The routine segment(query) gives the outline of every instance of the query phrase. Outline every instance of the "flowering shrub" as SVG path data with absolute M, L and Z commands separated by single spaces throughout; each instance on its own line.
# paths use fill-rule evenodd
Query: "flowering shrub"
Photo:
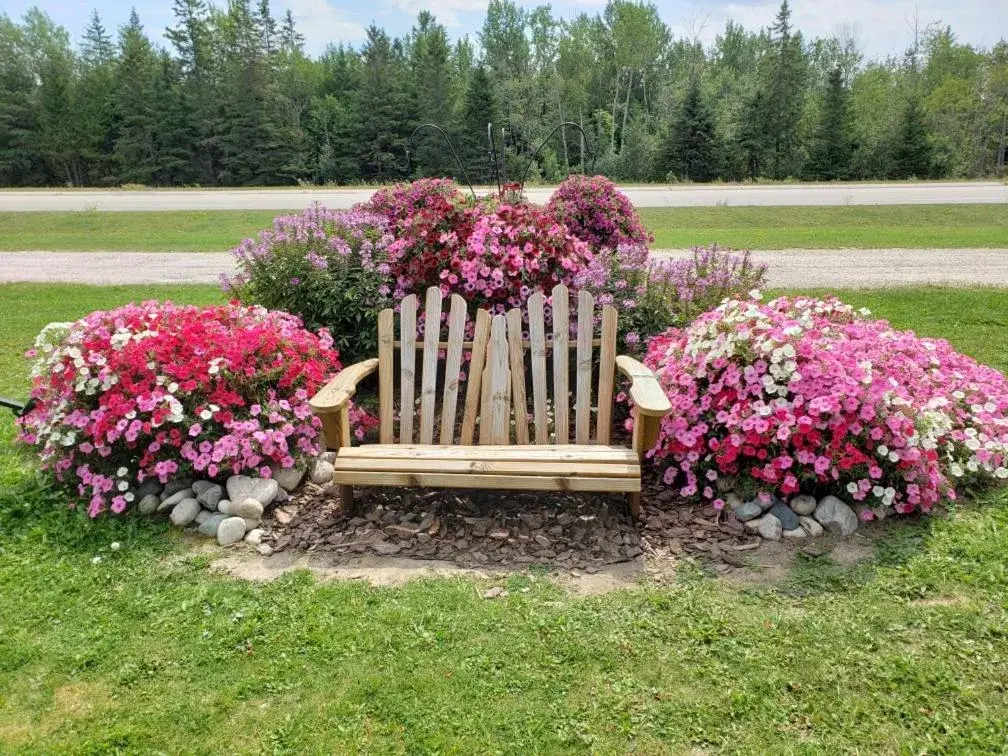
M 275 218 L 272 228 L 260 232 L 255 240 L 247 239 L 233 251 L 239 271 L 234 277 L 222 276 L 222 286 L 247 303 L 257 303 L 271 309 L 295 313 L 310 329 L 329 328 L 341 354 L 353 361 L 371 356 L 376 348 L 377 317 L 380 310 L 391 305 L 392 288 L 389 284 L 389 249 L 394 240 L 386 216 L 360 210 L 334 211 L 315 206 L 299 214 Z
M 573 235 L 587 243 L 593 251 L 603 249 L 614 250 L 625 244 L 646 246 L 654 240 L 645 228 L 631 202 L 611 181 L 603 176 L 588 177 L 580 175 L 571 175 L 556 190 L 546 206 L 547 211 L 559 221 L 565 224 Z
M 844 490 L 853 500 L 867 502 L 879 516 L 891 507 L 899 512 L 928 511 L 943 497 L 954 498 L 959 485 L 1008 478 L 1008 378 L 954 351 L 948 343 L 895 330 L 887 322 L 867 319 L 837 299 L 781 298 L 766 304 L 731 299 L 683 330 L 672 329 L 651 341 L 645 362 L 657 372 L 674 408 L 664 420 L 652 457 L 665 468 L 665 483 L 678 486 L 683 496 L 699 495 L 723 507 L 717 493 L 719 478 L 733 478 L 745 488 L 788 495 L 813 489 Z
M 93 517 L 107 508 L 121 513 L 135 497 L 130 488 L 151 477 L 164 482 L 177 474 L 200 473 L 208 478 L 245 472 L 270 476 L 270 463 L 289 468 L 301 457 L 319 452 L 320 422 L 312 415 L 307 400 L 340 365 L 328 333 L 311 334 L 294 316 L 236 304 L 204 308 L 147 302 L 93 313 L 76 322 L 50 325 L 40 334 L 30 355 L 37 358 L 32 371 L 35 408 L 20 419 L 20 439 L 39 448 L 43 467 L 53 471 L 59 480 L 74 484 L 79 495 L 89 501 L 88 513 Z

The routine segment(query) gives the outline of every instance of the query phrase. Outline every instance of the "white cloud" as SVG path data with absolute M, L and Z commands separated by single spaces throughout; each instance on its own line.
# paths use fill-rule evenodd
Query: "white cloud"
M 279 8 L 289 8 L 293 14 L 298 31 L 305 36 L 305 50 L 311 54 L 321 53 L 330 43 L 337 44 L 341 42 L 358 43 L 365 38 L 365 27 L 351 17 L 351 13 L 344 7 L 337 7 L 328 0 L 283 0 L 277 7 L 277 14 L 282 12 Z

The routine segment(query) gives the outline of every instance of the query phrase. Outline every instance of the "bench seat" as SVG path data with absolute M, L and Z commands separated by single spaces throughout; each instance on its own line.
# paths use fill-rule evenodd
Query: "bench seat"
M 641 475 L 638 454 L 624 447 L 597 445 L 509 445 L 441 446 L 399 444 L 375 444 L 358 447 L 341 447 L 337 453 L 333 482 L 339 485 L 518 490 L 550 490 L 592 492 L 620 492 L 635 493 L 641 491 Z

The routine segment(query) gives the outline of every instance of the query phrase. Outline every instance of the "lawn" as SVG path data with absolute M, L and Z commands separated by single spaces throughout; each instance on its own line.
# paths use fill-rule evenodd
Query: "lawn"
M 1008 247 L 1008 205 L 916 205 L 875 207 L 727 207 L 640 209 L 640 214 L 654 235 L 657 248 L 683 248 L 715 242 L 724 246 L 760 249 L 798 248 L 975 247 Z M 0 213 L 0 250 L 141 251 L 224 251 L 271 223 L 276 211 L 232 211 L 90 212 Z
M 126 516 L 86 523 L 60 507 L 59 496 L 32 474 L 30 461 L 11 450 L 9 415 L 0 423 L 0 752 L 471 752 L 816 753 L 990 752 L 1003 750 L 1008 722 L 1008 495 L 986 494 L 957 508 L 950 517 L 900 521 L 882 529 L 874 562 L 845 568 L 825 558 L 800 560 L 782 583 L 758 587 L 733 585 L 686 563 L 674 581 L 590 598 L 571 596 L 537 574 L 509 577 L 506 600 L 480 598 L 491 582 L 440 578 L 379 590 L 357 583 L 319 583 L 303 571 L 264 585 L 243 583 L 213 571 L 209 558 L 162 524 Z M 844 294 L 846 299 L 927 335 L 947 337 L 965 351 L 1006 369 L 1008 291 L 927 289 Z M 40 325 L 132 299 L 169 296 L 177 301 L 220 301 L 213 287 L 58 287 L 0 285 L 0 322 L 4 323 L 0 392 L 23 394 L 23 367 L 7 353 L 25 348 Z

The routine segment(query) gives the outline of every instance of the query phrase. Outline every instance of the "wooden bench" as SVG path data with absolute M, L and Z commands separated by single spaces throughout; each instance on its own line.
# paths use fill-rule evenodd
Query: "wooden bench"
M 400 307 L 398 340 L 393 309 L 381 311 L 378 323 L 379 356 L 345 368 L 310 400 L 313 411 L 322 419 L 326 447 L 337 452 L 334 478 L 346 510 L 353 504 L 353 486 L 432 487 L 513 490 L 552 490 L 627 493 L 631 511 L 638 515 L 641 485 L 640 460 L 654 443 L 661 418 L 670 410 L 669 402 L 652 372 L 633 358 L 616 355 L 617 311 L 608 305 L 601 308 L 601 335 L 595 339 L 595 300 L 588 291 L 578 293 L 576 338 L 570 339 L 568 289 L 561 284 L 552 290 L 553 326 L 550 339 L 545 330 L 547 298 L 539 291 L 528 299 L 526 322 L 517 308 L 503 315 L 477 311 L 471 341 L 465 340 L 468 311 L 463 297 L 451 296 L 446 341 L 441 341 L 442 293 L 437 287 L 426 292 L 423 341 L 417 341 L 417 296 L 406 297 Z M 378 370 L 379 443 L 352 448 L 348 403 L 361 381 Z M 634 419 L 632 449 L 611 445 L 616 369 L 629 377 Z M 415 396 L 416 355 L 422 351 L 419 407 Z M 463 370 L 467 375 L 460 423 L 458 415 Z M 572 351 L 574 379 L 573 424 L 570 413 Z M 394 377 L 399 374 L 399 404 L 395 407 Z M 527 394 L 531 386 L 532 412 L 528 413 Z M 465 352 L 472 353 L 468 366 L 462 361 Z M 591 410 L 594 385 L 597 409 Z M 552 382 L 552 403 L 548 395 L 548 382 Z

